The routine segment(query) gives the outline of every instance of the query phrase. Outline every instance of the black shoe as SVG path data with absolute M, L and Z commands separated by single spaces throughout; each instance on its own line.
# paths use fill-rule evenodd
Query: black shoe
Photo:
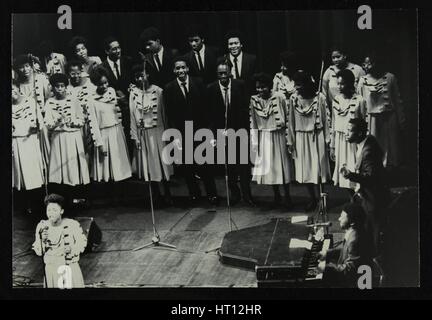
M 317 206 L 317 201 L 313 200 L 305 207 L 305 211 L 308 212 L 315 210 Z
M 208 201 L 211 205 L 216 206 L 219 204 L 219 198 L 216 196 L 209 196 L 208 199 Z

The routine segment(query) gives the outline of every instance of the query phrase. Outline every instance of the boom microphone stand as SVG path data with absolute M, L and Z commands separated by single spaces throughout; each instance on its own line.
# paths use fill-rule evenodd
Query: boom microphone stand
M 160 241 L 160 236 L 157 231 L 156 227 L 153 200 L 150 177 L 148 177 L 148 184 L 150 204 L 152 221 L 153 235 L 151 242 L 135 248 L 131 251 L 136 251 L 153 246 L 157 246 L 169 248 L 176 249 L 176 246 L 166 243 Z M 138 168 L 139 180 L 145 174 L 141 174 L 142 155 L 141 152 L 143 137 L 144 124 L 143 115 L 143 110 L 140 110 L 141 116 L 139 128 L 139 136 L 140 146 L 138 149 Z M 145 83 L 143 79 L 142 96 L 142 103 L 144 107 Z M 146 149 L 146 154 L 149 155 L 146 143 L 144 144 Z M 147 160 L 147 172 L 150 173 L 148 162 Z M 144 73 L 145 71 L 145 59 L 144 61 Z

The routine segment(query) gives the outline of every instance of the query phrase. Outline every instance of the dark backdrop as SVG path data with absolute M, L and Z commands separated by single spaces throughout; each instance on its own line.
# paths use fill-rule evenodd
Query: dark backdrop
M 73 35 L 82 35 L 88 39 L 89 55 L 97 55 L 104 59 L 103 40 L 108 35 L 118 36 L 124 54 L 136 57 L 139 45 L 138 38 L 141 31 L 148 26 L 155 26 L 160 29 L 165 46 L 177 48 L 182 52 L 189 50 L 185 32 L 187 24 L 194 23 L 201 24 L 208 44 L 225 50 L 224 35 L 227 30 L 235 28 L 241 30 L 244 36 L 243 43 L 244 51 L 257 54 L 259 70 L 273 74 L 279 70 L 279 52 L 289 49 L 301 53 L 306 68 L 311 70 L 318 79 L 321 58 L 325 59 L 325 66 L 329 66 L 329 50 L 333 43 L 343 42 L 348 50 L 351 62 L 360 63 L 365 51 L 373 48 L 384 54 L 388 70 L 397 76 L 408 117 L 409 129 L 406 138 L 407 153 L 412 161 L 417 163 L 417 120 L 418 116 L 417 101 L 417 12 L 413 10 L 381 10 L 373 9 L 373 30 L 358 30 L 357 25 L 358 14 L 354 10 L 312 11 L 262 11 L 220 12 L 119 13 L 83 14 L 73 13 L 72 30 L 58 30 L 57 25 L 58 14 L 15 14 L 12 18 L 12 51 L 14 55 L 33 51 L 42 40 L 52 40 L 56 51 L 70 56 L 67 44 Z

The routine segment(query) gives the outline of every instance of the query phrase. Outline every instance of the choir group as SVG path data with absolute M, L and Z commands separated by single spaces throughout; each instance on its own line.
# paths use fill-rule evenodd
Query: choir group
M 169 181 L 175 171 L 185 179 L 192 202 L 200 197 L 198 178 L 203 181 L 209 202 L 215 205 L 218 201 L 214 178 L 218 171 L 215 165 L 182 164 L 172 165 L 163 159 L 163 150 L 167 143 L 161 138 L 166 129 L 175 128 L 184 133 L 184 121 L 193 121 L 195 129 L 248 129 L 250 147 L 270 166 L 266 173 L 248 164 L 231 164 L 226 167 L 233 204 L 243 199 L 248 205 L 255 205 L 250 188 L 251 180 L 261 184 L 273 186 L 276 201 L 282 201 L 278 186 L 284 186 L 286 207 L 292 207 L 288 184 L 295 181 L 308 187 L 311 200 L 306 210 L 316 208 L 317 200 L 314 184 L 331 182 L 352 192 L 359 187 L 340 174 L 342 166 L 355 173 L 357 145 L 347 141 L 347 128 L 349 119 L 358 118 L 366 120 L 369 134 L 375 136 L 384 154 L 383 165 L 387 167 L 400 165 L 399 134 L 406 123 L 396 77 L 383 68 L 382 57 L 372 52 L 365 55 L 360 66 L 349 61 L 346 50 L 340 46 L 330 49 L 331 64 L 319 79 L 314 79 L 294 52 L 280 53 L 281 70 L 273 76 L 257 71 L 257 57 L 243 50 L 241 33 L 233 31 L 226 35 L 226 54 L 219 55 L 217 49 L 207 45 L 199 27 L 193 25 L 188 31 L 189 52 L 181 54 L 163 44 L 158 30 L 152 27 L 144 30 L 140 37 L 139 59 L 135 61 L 122 53 L 120 40 L 109 36 L 104 43 L 106 57 L 89 56 L 87 39 L 77 35 L 70 42 L 70 56 L 54 52 L 48 43 L 43 43 L 41 52 L 16 56 L 13 62 L 12 113 L 13 188 L 30 192 L 47 185 L 58 193 L 70 195 L 70 199 L 87 198 L 91 181 L 113 183 L 113 197 L 125 192 L 122 183 L 133 176 L 151 182 L 156 194 L 160 196 L 158 183 L 163 185 L 165 202 L 171 203 Z M 186 141 L 172 142 L 184 153 Z M 335 162 L 332 173 L 330 163 Z

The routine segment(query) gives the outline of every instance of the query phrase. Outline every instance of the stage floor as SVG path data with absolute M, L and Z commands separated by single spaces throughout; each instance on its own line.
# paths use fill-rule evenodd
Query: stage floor
M 211 208 L 204 200 L 196 208 L 176 207 L 155 210 L 157 228 L 162 241 L 177 246 L 176 250 L 158 247 L 151 247 L 136 251 L 131 250 L 151 241 L 153 235 L 150 212 L 147 199 L 142 199 L 132 194 L 127 206 L 111 206 L 103 199 L 98 199 L 91 208 L 78 211 L 75 216 L 86 217 L 93 217 L 103 234 L 102 244 L 94 252 L 82 254 L 80 264 L 87 287 L 240 287 L 245 288 L 256 287 L 256 275 L 254 271 L 224 265 L 219 262 L 219 255 L 215 252 L 206 253 L 207 250 L 220 246 L 224 236 L 229 229 L 227 212 L 223 198 L 219 207 Z M 42 261 L 30 250 L 34 237 L 35 222 L 23 213 L 15 212 L 13 222 L 13 273 L 15 286 L 40 286 L 42 282 Z M 260 205 L 253 209 L 240 203 L 232 208 L 232 217 L 235 225 L 238 229 L 266 223 L 273 217 L 287 217 L 306 214 L 302 208 L 308 203 L 306 188 L 296 185 L 291 186 L 291 194 L 296 206 L 288 213 L 282 208 L 272 208 L 272 190 L 270 186 L 258 186 L 253 184 L 252 191 Z M 337 220 L 342 206 L 348 199 L 348 192 L 326 185 L 324 191 L 329 193 L 328 205 L 330 221 L 334 221 L 330 231 L 338 238 L 342 236 Z M 186 193 L 179 183 L 172 191 L 174 198 L 180 200 Z M 219 194 L 224 196 L 224 182 L 221 178 L 217 183 Z M 129 186 L 136 190 L 137 183 L 132 181 Z

